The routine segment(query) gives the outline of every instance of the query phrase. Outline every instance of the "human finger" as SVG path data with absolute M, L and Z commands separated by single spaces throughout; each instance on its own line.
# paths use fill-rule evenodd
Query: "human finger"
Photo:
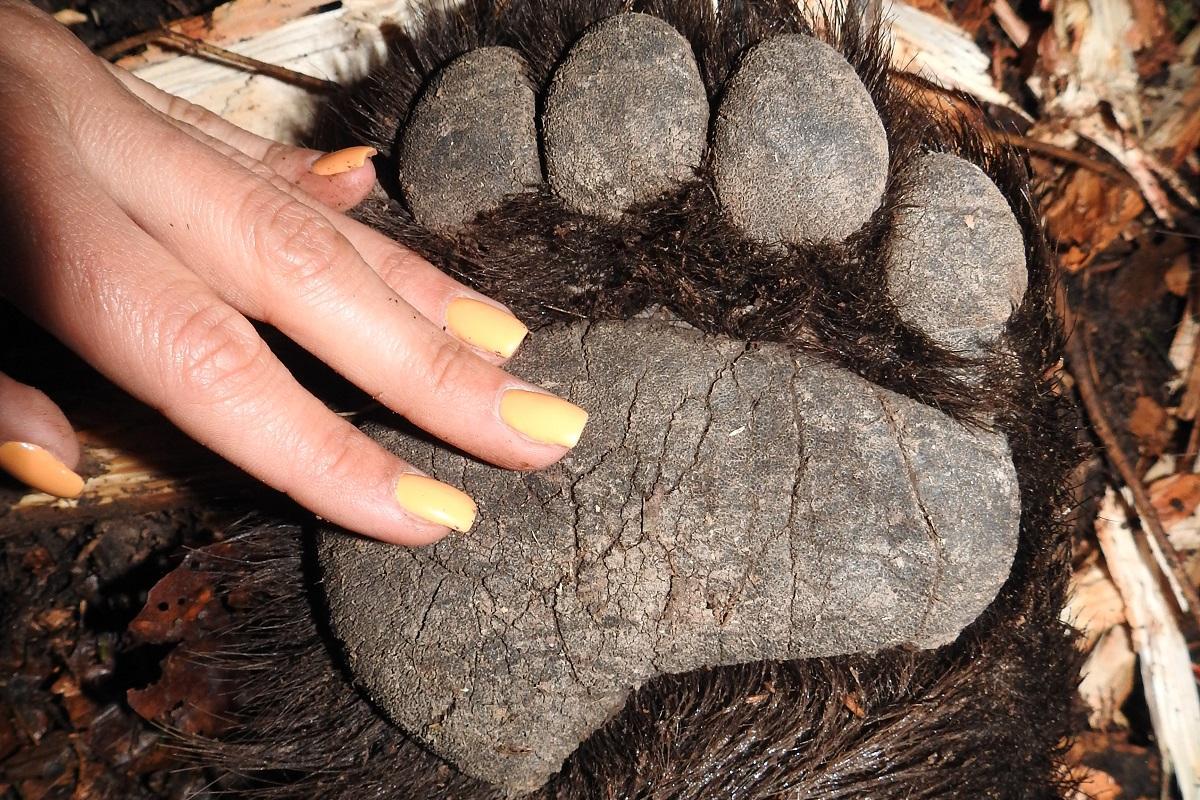
M 10 256 L 0 271 L 0 292 L 112 380 L 157 409 L 193 438 L 330 521 L 373 537 L 404 544 L 422 544 L 443 537 L 450 528 L 468 529 L 474 518 L 475 504 L 459 490 L 428 478 L 376 444 L 305 391 L 273 355 L 250 323 L 122 212 L 105 192 L 87 179 L 74 152 L 46 134 L 47 126 L 38 126 L 42 133 L 24 144 L 11 135 L 4 145 L 21 149 L 31 163 L 53 162 L 54 171 L 8 171 L 0 188 L 10 204 L 19 197 L 26 227 L 0 231 Z M 79 219 L 89 219 L 89 236 L 79 236 Z
M 155 110 L 264 164 L 286 180 L 300 187 L 310 196 L 336 210 L 343 211 L 357 206 L 372 191 L 376 177 L 370 158 L 377 154 L 375 149 L 367 146 L 352 147 L 330 153 L 284 144 L 250 132 L 193 103 L 163 91 L 125 70 L 104 62 L 109 71 L 128 91 Z
M 43 392 L 0 373 L 0 469 L 38 491 L 64 498 L 78 497 L 84 486 L 84 482 L 75 469 L 80 457 L 79 441 L 62 410 Z

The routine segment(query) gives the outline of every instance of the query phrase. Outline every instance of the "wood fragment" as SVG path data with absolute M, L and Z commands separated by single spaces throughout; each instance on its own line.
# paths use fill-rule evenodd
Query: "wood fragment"
M 1195 420 L 1200 410 L 1200 347 L 1197 347 L 1187 373 L 1187 381 L 1184 393 L 1180 400 L 1176 416 L 1180 419 L 1188 421 Z
M 1134 688 L 1135 657 L 1129 634 L 1124 625 L 1116 625 L 1102 635 L 1090 653 L 1080 672 L 1081 680 L 1078 691 L 1089 709 L 1088 716 L 1089 726 L 1095 730 L 1104 730 L 1114 724 L 1124 727 L 1129 724 L 1120 710 Z
M 1068 603 L 1062 611 L 1061 619 L 1079 630 L 1083 637 L 1083 645 L 1089 649 L 1095 647 L 1098 640 L 1113 627 L 1123 624 L 1126 620 L 1123 602 L 1109 575 L 1094 561 L 1072 574 Z
M 1001 28 L 1013 43 L 1019 48 L 1023 48 L 1027 43 L 1030 37 L 1030 27 L 1016 12 L 1007 0 L 993 0 L 993 12 Z
M 232 0 L 217 7 L 211 12 L 170 22 L 166 27 L 173 31 L 220 46 L 226 46 L 256 37 L 302 17 L 314 14 L 331 5 L 328 0 Z M 130 70 L 177 57 L 175 52 L 152 46 L 139 54 L 121 59 L 120 65 Z M 133 36 L 96 53 L 104 58 L 108 52 L 125 53 L 143 45 L 152 44 L 151 39 Z M 357 12 L 366 13 L 377 7 L 397 6 L 397 0 L 353 0 Z
M 70 26 L 82 24 L 88 22 L 90 18 L 85 14 L 75 9 L 67 8 L 56 12 L 53 16 L 56 21 L 65 26 Z
M 883 4 L 883 18 L 888 23 L 885 27 L 893 45 L 892 64 L 896 69 L 918 75 L 952 91 L 961 91 L 983 102 L 1002 106 L 1027 119 L 1029 115 L 1011 97 L 997 86 L 990 72 L 991 58 L 981 50 L 972 37 L 953 21 L 936 16 L 899 0 L 886 0 Z
M 83 494 L 78 499 L 63 499 L 33 491 L 0 486 L 0 538 L 51 526 L 93 521 L 188 506 L 207 498 L 243 493 L 252 486 L 244 475 L 143 408 L 127 400 L 120 405 L 120 421 L 100 417 L 90 421 L 85 412 L 70 414 L 80 425 L 78 433 L 83 452 L 81 471 L 86 480 Z M 116 404 L 105 406 L 111 414 Z
M 1112 132 L 1101 118 L 1084 118 L 1076 121 L 1072 127 L 1075 131 L 1109 153 L 1137 183 L 1143 196 L 1158 218 L 1170 228 L 1175 225 L 1175 214 L 1171 203 L 1159 180 L 1162 167 L 1136 144 L 1129 144 L 1123 134 Z M 1169 183 L 1179 182 L 1177 177 L 1171 181 L 1162 181 Z
M 1134 539 L 1129 521 L 1117 501 L 1116 493 L 1110 489 L 1101 505 L 1096 524 L 1096 533 L 1109 570 L 1125 601 L 1134 644 L 1140 659 L 1140 669 L 1152 721 L 1166 769 L 1174 772 L 1183 800 L 1200 800 L 1200 700 L 1187 643 L 1176 622 L 1175 617 L 1144 552 L 1140 551 Z

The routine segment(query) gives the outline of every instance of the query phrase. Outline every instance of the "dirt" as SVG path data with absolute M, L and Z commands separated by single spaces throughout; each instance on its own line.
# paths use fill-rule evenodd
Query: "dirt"
M 186 549 L 206 545 L 219 538 L 224 527 L 213 515 L 189 509 L 74 526 L 56 527 L 0 540 L 0 673 L 6 677 L 0 681 L 0 798 L 178 798 L 195 796 L 209 779 L 202 773 L 177 772 L 178 762 L 160 734 L 136 714 L 126 700 L 126 692 L 151 684 L 158 678 L 159 662 L 167 648 L 133 645 L 125 629 L 144 604 L 150 588 L 182 559 Z

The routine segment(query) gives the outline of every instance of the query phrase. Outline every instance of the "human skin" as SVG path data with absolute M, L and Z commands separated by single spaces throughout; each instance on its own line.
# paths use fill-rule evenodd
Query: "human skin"
M 561 458 L 581 434 L 587 413 L 509 375 L 501 368 L 527 331 L 504 307 L 447 277 L 419 256 L 341 214 L 365 198 L 376 178 L 366 152 L 341 153 L 314 165 L 323 154 L 261 139 L 97 59 L 60 25 L 22 1 L 0 2 L 0 220 L 0 294 L 119 386 L 155 408 L 190 436 L 322 517 L 353 531 L 389 542 L 418 546 L 471 526 L 475 504 L 456 488 L 434 481 L 374 443 L 299 385 L 256 332 L 250 320 L 271 324 L 387 406 L 448 444 L 501 467 L 524 470 L 543 468 Z M 81 450 L 67 418 L 44 393 L 0 374 L 0 467 L 50 492 L 69 496 L 87 488 L 74 474 Z

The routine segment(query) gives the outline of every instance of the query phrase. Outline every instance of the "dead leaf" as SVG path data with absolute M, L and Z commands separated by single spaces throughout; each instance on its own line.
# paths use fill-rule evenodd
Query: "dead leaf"
M 227 615 L 214 588 L 214 576 L 206 571 L 194 569 L 190 558 L 182 565 L 166 575 L 149 591 L 146 604 L 129 626 L 129 631 L 138 642 L 159 644 L 182 641 L 195 629 L 210 629 L 226 619 Z
M 231 551 L 229 543 L 218 543 L 189 554 L 181 565 L 162 578 L 148 593 L 146 605 L 127 629 L 136 643 L 180 643 L 163 661 L 161 677 L 152 685 L 126 692 L 129 705 L 143 718 L 176 728 L 190 734 L 210 736 L 228 728 L 234 683 L 230 676 L 213 666 L 206 655 L 218 647 L 207 634 L 231 623 L 225 601 L 228 596 L 211 565 L 213 561 L 227 557 Z
M 127 699 L 131 707 L 143 718 L 170 726 L 190 735 L 213 736 L 227 729 L 232 722 L 226 712 L 230 709 L 235 685 L 232 678 L 206 665 L 203 654 L 213 650 L 213 646 L 200 643 L 180 646 L 171 652 L 163 663 L 161 679 L 146 688 L 127 691 Z
M 1149 486 L 1151 501 L 1164 526 L 1168 528 L 1191 516 L 1200 503 L 1200 474 L 1185 473 L 1170 476 L 1156 481 Z
M 1122 797 L 1122 789 L 1113 777 L 1109 774 L 1093 768 L 1080 765 L 1071 769 L 1071 777 L 1078 782 L 1077 787 L 1072 796 L 1073 800 L 1117 800 Z
M 1088 170 L 1076 169 L 1068 172 L 1045 206 L 1045 213 L 1049 234 L 1064 248 L 1062 266 L 1072 272 L 1085 268 L 1116 239 L 1144 210 L 1145 204 L 1139 193 L 1128 186 L 1119 184 Z
M 1138 440 L 1143 453 L 1151 456 L 1161 454 L 1169 443 L 1171 434 L 1171 419 L 1164 408 L 1153 399 L 1146 396 L 1138 396 L 1128 422 L 1128 429 Z

